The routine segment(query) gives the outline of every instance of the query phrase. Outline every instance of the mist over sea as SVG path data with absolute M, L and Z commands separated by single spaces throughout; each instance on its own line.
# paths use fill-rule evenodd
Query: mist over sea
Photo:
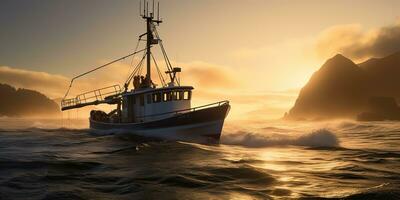
M 87 129 L 87 120 L 60 121 L 56 120 L 26 120 L 2 118 L 0 122 L 0 199 L 183 199 L 400 199 L 400 123 L 396 122 L 363 123 L 350 121 L 316 122 L 293 122 L 277 121 L 255 122 L 226 122 L 220 144 L 203 144 L 172 141 L 136 136 L 128 132 L 99 132 Z

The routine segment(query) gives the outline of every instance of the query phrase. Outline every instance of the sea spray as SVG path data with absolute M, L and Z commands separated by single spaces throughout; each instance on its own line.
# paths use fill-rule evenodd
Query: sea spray
M 271 134 L 263 133 L 265 134 L 257 133 L 239 132 L 232 134 L 225 134 L 221 139 L 221 144 L 238 145 L 248 147 L 261 147 L 278 146 L 293 145 L 297 146 L 320 147 L 334 147 L 339 146 L 339 140 L 336 135 L 332 132 L 326 129 L 319 129 L 306 134 L 299 135 L 277 134 Z

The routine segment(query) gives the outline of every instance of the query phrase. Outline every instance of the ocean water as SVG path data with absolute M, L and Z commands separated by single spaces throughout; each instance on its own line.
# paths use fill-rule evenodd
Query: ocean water
M 170 199 L 365 199 L 400 199 L 400 123 L 396 122 L 362 123 L 350 121 L 323 122 L 315 123 L 271 121 L 263 122 L 227 122 L 221 139 L 220 144 L 202 144 L 141 137 L 128 133 L 98 132 L 85 128 L 87 124 L 83 121 L 31 120 L 0 119 L 0 199 Z

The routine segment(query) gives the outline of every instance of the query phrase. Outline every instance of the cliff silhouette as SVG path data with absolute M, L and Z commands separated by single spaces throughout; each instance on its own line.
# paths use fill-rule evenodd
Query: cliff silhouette
M 55 116 L 60 114 L 60 110 L 58 104 L 44 95 L 38 92 L 33 90 L 23 89 L 17 89 L 9 85 L 5 84 L 0 84 L 0 116 L 15 117 L 36 117 Z
M 367 112 L 373 116 L 376 116 L 371 111 L 377 112 L 382 117 L 370 118 L 384 120 L 388 116 L 397 116 L 398 109 L 396 109 L 400 96 L 400 52 L 398 52 L 383 58 L 372 58 L 363 63 L 357 64 L 342 55 L 338 54 L 325 62 L 319 70 L 314 73 L 308 82 L 301 90 L 293 108 L 285 115 L 284 119 L 303 120 L 313 120 L 343 118 L 355 118 L 361 114 Z M 391 104 L 392 109 L 376 110 L 380 108 L 388 108 L 387 104 Z M 368 117 L 361 119 L 369 119 Z M 393 106 L 393 101 L 396 106 Z
M 363 112 L 358 115 L 357 116 L 357 120 L 364 121 L 371 121 L 392 120 L 400 120 L 400 108 L 397 104 L 396 100 L 394 98 L 390 97 L 372 97 L 371 99 L 370 97 L 368 104 L 368 108 Z

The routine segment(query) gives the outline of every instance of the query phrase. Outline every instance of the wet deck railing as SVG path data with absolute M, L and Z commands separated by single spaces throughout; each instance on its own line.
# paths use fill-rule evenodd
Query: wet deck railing
M 121 89 L 119 85 L 112 85 L 114 86 L 110 86 L 98 89 L 80 94 L 78 95 L 74 98 L 67 99 L 63 99 L 61 102 L 61 107 L 62 109 L 67 108 L 71 108 L 71 109 L 76 106 L 77 107 L 82 104 L 89 104 L 93 102 L 97 102 L 105 100 L 106 97 L 114 95 L 117 95 L 121 93 Z
M 224 105 L 229 104 L 229 101 L 225 100 L 223 101 L 217 102 L 200 106 L 192 108 L 179 110 L 168 112 L 156 114 L 141 116 L 137 117 L 137 119 L 143 119 L 143 120 L 150 117 L 157 117 L 166 115 L 177 114 L 181 114 L 191 112 L 198 110 L 200 110 L 212 107 L 218 107 Z

